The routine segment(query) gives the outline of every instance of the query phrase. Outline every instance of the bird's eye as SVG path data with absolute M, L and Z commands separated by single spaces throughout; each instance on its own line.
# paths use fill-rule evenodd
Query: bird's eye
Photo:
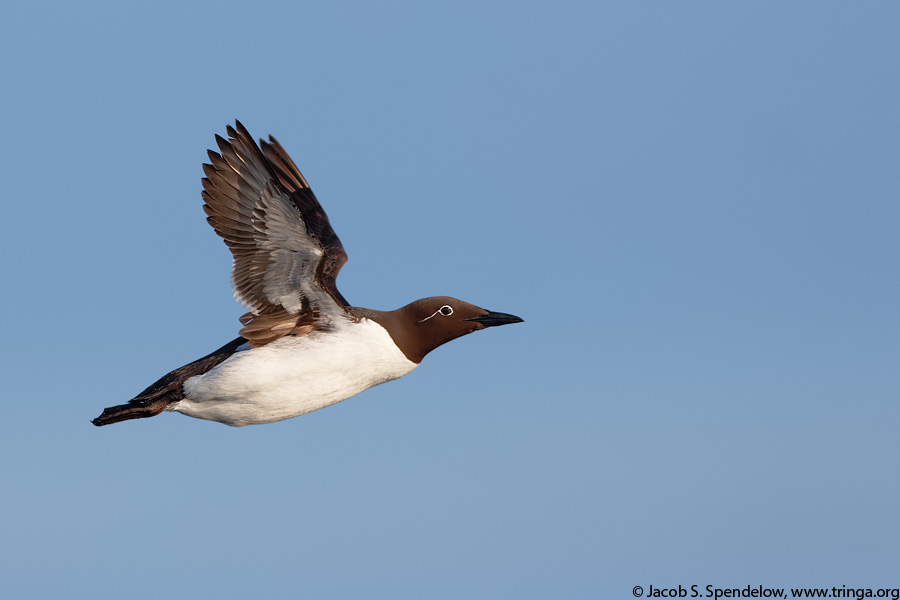
M 445 305 L 441 307 L 439 312 L 444 316 L 448 316 L 453 314 L 453 309 L 449 305 Z

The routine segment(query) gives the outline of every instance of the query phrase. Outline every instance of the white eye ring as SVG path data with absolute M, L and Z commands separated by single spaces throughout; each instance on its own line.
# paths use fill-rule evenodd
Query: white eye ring
M 453 308 L 448 305 L 444 305 L 428 317 L 419 321 L 420 323 L 426 321 L 439 314 L 443 316 L 449 316 L 453 314 Z

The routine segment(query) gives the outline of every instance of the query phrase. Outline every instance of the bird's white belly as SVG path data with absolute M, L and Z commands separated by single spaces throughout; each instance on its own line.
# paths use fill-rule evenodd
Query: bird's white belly
M 193 417 L 217 421 L 234 426 L 268 423 L 294 417 L 336 403 L 375 385 L 401 377 L 417 367 L 399 350 L 385 329 L 373 321 L 364 319 L 358 323 L 345 324 L 328 333 L 315 332 L 299 337 L 285 337 L 258 348 L 242 350 L 208 372 L 188 379 L 184 385 L 185 398 L 166 408 Z

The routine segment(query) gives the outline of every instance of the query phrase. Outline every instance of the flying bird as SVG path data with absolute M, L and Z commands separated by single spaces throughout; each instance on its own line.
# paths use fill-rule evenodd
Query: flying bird
M 291 418 L 337 403 L 375 385 L 402 377 L 416 368 L 429 352 L 452 340 L 487 327 L 523 322 L 518 316 L 487 310 L 451 297 L 431 297 L 417 300 L 391 312 L 350 306 L 336 287 L 336 277 L 348 258 L 321 205 L 293 161 L 273 137 L 256 143 L 238 120 L 227 128 L 228 140 L 216 135 L 219 152 L 209 151 L 210 164 L 204 164 L 203 199 L 208 222 L 231 250 L 233 261 L 231 279 L 235 297 L 249 310 L 240 319 L 239 337 L 206 356 L 166 374 L 126 404 L 107 408 L 91 422 L 98 426 L 153 416 L 169 411 L 235 426 L 269 423 Z

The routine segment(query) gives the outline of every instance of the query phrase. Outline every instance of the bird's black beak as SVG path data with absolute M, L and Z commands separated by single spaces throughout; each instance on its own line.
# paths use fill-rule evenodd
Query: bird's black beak
M 473 321 L 481 324 L 486 327 L 497 326 L 514 323 L 523 322 L 522 318 L 509 314 L 497 312 L 488 312 L 487 314 L 467 319 L 467 321 Z

